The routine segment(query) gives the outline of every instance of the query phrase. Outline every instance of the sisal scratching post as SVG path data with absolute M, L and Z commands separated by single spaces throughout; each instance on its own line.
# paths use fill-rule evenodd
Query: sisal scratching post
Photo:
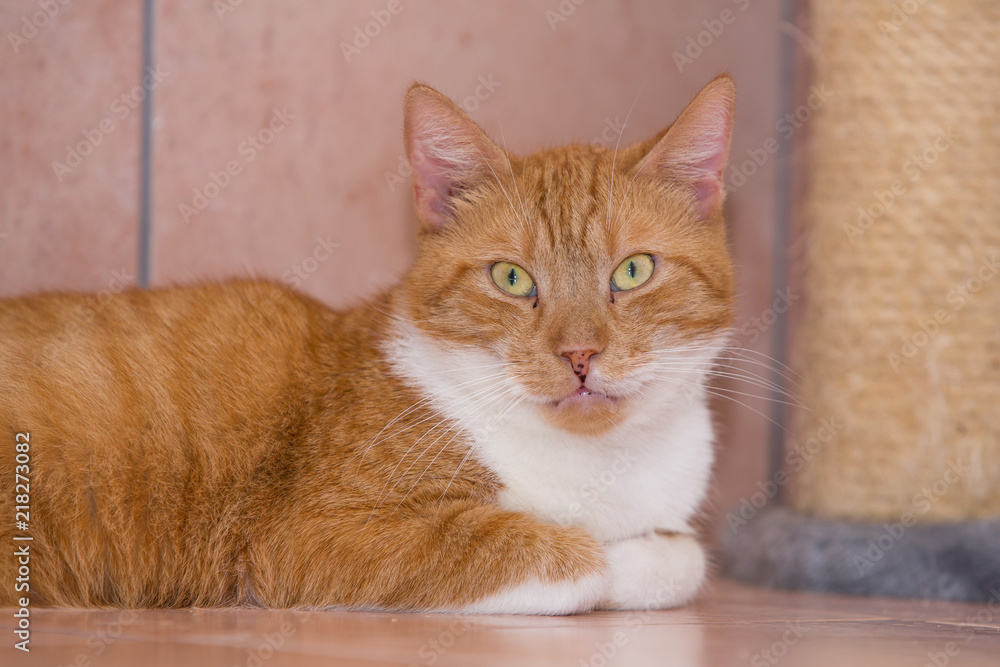
M 737 578 L 778 586 L 870 594 L 1000 600 L 1000 3 L 967 0 L 817 1 L 811 7 L 811 32 L 822 53 L 814 64 L 814 79 L 831 93 L 810 122 L 808 193 L 803 212 L 807 249 L 802 284 L 805 297 L 792 338 L 792 363 L 801 376 L 795 394 L 806 408 L 795 411 L 786 445 L 787 507 L 760 511 L 745 525 L 731 525 L 724 536 L 725 568 Z

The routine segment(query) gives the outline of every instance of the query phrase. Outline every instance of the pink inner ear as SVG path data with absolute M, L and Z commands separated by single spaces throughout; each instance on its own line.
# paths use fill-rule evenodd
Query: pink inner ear
M 435 228 L 442 226 L 447 220 L 449 209 L 448 202 L 457 181 L 461 176 L 464 169 L 458 158 L 462 155 L 462 148 L 454 146 L 455 136 L 435 136 L 425 125 L 417 127 L 410 139 L 409 158 L 413 171 L 414 198 L 418 216 L 424 223 Z M 417 122 L 427 119 L 416 118 Z
M 724 131 L 701 137 L 692 148 L 694 154 L 685 157 L 695 157 L 692 163 L 684 167 L 692 174 L 691 185 L 698 202 L 698 212 L 704 218 L 709 217 L 720 205 L 725 196 L 723 171 L 725 167 L 728 150 L 730 126 L 727 117 L 721 120 Z
M 725 196 L 723 171 L 726 163 L 729 139 L 729 127 L 727 122 L 722 121 L 723 128 L 694 128 L 698 134 L 689 131 L 680 137 L 676 145 L 668 146 L 657 161 L 660 173 L 669 179 L 678 181 L 688 186 L 696 196 L 698 214 L 703 218 L 710 218 L 721 204 Z M 669 133 L 665 140 L 670 140 Z
M 722 179 L 721 173 L 714 173 L 706 173 L 702 179 L 697 182 L 693 188 L 696 196 L 697 202 L 696 207 L 699 214 L 702 218 L 709 218 L 712 214 L 721 203 L 724 197 L 724 185 Z
M 650 152 L 641 171 L 653 177 L 680 183 L 688 187 L 695 195 L 697 212 L 704 219 L 712 217 L 721 205 L 725 195 L 723 171 L 727 160 L 733 113 L 733 92 L 731 81 L 718 79 L 708 85 L 692 102 Z
M 469 185 L 497 170 L 502 161 L 500 151 L 468 116 L 444 96 L 428 88 L 414 88 L 409 95 L 405 111 L 405 127 L 408 155 L 413 171 L 415 204 L 418 216 L 423 223 L 433 229 L 445 225 L 450 217 L 451 199 L 460 187 Z
M 454 185 L 453 179 L 441 165 L 431 164 L 429 159 L 421 159 L 419 165 L 415 163 L 413 171 L 415 204 L 419 216 L 435 227 L 441 227 L 448 215 L 448 201 L 452 193 Z

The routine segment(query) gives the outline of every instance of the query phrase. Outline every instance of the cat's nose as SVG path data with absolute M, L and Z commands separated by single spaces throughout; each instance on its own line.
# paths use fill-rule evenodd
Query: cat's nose
M 577 375 L 581 382 L 585 382 L 589 369 L 590 361 L 593 356 L 599 354 L 600 350 L 590 349 L 574 349 L 562 351 L 560 355 L 568 360 L 574 373 Z

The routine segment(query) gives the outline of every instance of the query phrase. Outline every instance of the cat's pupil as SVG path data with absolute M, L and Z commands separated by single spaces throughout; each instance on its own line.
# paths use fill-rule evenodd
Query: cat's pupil
M 634 279 L 636 274 L 636 266 L 634 261 L 630 261 L 628 268 L 628 273 L 629 277 Z
M 511 268 L 509 271 L 507 278 L 508 283 L 513 287 L 517 281 L 517 274 L 515 269 Z

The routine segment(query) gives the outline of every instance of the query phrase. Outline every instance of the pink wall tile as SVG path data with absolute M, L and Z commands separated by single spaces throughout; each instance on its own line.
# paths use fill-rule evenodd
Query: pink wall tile
M 21 0 L 0 4 L 0 120 L 0 296 L 55 289 L 116 290 L 135 280 L 140 110 L 130 96 L 140 79 L 141 4 L 138 0 L 64 3 Z

